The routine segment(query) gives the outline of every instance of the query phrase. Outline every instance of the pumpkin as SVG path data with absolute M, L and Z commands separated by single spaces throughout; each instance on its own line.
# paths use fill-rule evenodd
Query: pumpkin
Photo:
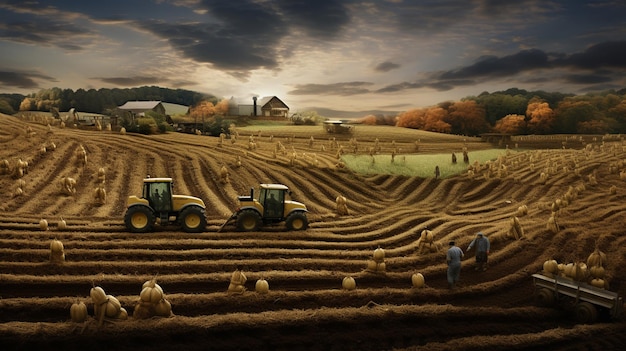
M 604 279 L 599 278 L 595 278 L 591 280 L 590 284 L 595 287 L 604 289 L 605 287 L 605 283 Z
M 605 253 L 601 251 L 600 251 L 598 247 L 596 247 L 594 251 L 589 255 L 586 262 L 587 262 L 587 266 L 591 267 L 596 266 L 603 266 L 606 262 L 607 258 Z
M 553 260 L 546 260 L 543 265 L 543 268 L 544 272 L 552 274 L 556 274 L 558 271 L 558 265 L 557 261 L 552 259 Z
M 46 219 L 41 219 L 39 223 L 40 229 L 43 231 L 47 231 L 48 229 L 48 223 Z
M 146 282 L 142 285 L 142 289 L 140 295 L 140 300 L 144 302 L 152 303 L 154 304 L 159 302 L 163 297 L 163 291 L 159 284 L 156 283 L 156 278 Z
M 87 307 L 85 303 L 81 301 L 78 300 L 72 304 L 70 308 L 70 315 L 72 322 L 80 323 L 86 321 L 88 314 Z
M 354 278 L 349 276 L 345 277 L 344 277 L 342 281 L 342 285 L 343 289 L 348 290 L 352 290 L 356 289 L 356 282 Z
M 67 229 L 67 225 L 65 220 L 61 217 L 61 218 L 57 225 L 58 230 L 65 230 Z
M 50 248 L 50 262 L 55 264 L 62 263 L 65 261 L 64 247 L 61 241 L 57 240 L 58 239 L 54 239 L 51 241 Z
M 377 269 L 377 265 L 376 261 L 372 260 L 368 260 L 367 263 L 367 270 L 370 271 L 375 272 Z
M 155 303 L 154 309 L 155 315 L 164 317 L 168 317 L 170 316 L 172 312 L 172 308 L 171 304 L 167 299 L 163 298 L 156 305 Z
M 600 265 L 596 266 L 591 266 L 591 268 L 589 268 L 589 272 L 592 278 L 602 279 L 605 275 L 605 270 L 603 266 L 598 266 Z
M 128 313 L 126 309 L 122 307 L 121 307 L 119 312 L 117 316 L 115 318 L 117 319 L 124 320 L 128 319 Z
M 572 278 L 577 281 L 585 281 L 587 276 L 587 266 L 585 263 L 579 262 L 574 265 L 573 275 Z
M 143 302 L 139 302 L 135 307 L 133 313 L 133 318 L 138 319 L 146 319 L 152 317 L 154 313 L 154 307 L 152 304 Z
M 386 270 L 386 263 L 384 262 L 382 262 L 377 264 L 376 271 L 381 272 L 387 271 Z
M 385 257 L 385 250 L 380 247 L 378 247 L 378 248 L 374 250 L 373 259 L 378 263 L 383 262 Z
M 255 291 L 260 294 L 267 294 L 269 291 L 269 284 L 266 279 L 260 278 L 255 284 Z
M 107 299 L 106 304 L 104 304 L 105 311 L 104 313 L 106 317 L 114 318 L 118 316 L 120 312 L 121 308 L 121 304 L 118 299 L 111 295 L 106 295 Z
M 105 291 L 100 287 L 96 286 L 90 289 L 90 296 L 94 305 L 100 305 L 106 302 L 107 299 Z
M 423 288 L 425 285 L 425 279 L 422 273 L 414 273 L 411 277 L 412 286 L 418 288 Z

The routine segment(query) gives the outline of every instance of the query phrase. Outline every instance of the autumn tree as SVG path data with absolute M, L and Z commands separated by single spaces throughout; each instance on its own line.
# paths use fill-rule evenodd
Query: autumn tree
M 377 117 L 374 115 L 370 114 L 365 116 L 360 119 L 359 118 L 359 122 L 365 125 L 376 125 L 377 123 Z
M 448 112 L 444 109 L 440 107 L 430 107 L 426 112 L 424 118 L 424 123 L 423 130 L 436 132 L 443 133 L 451 133 L 451 125 L 444 120 L 448 117 Z
M 561 134 L 575 134 L 579 132 L 578 127 L 581 122 L 585 122 L 594 119 L 600 119 L 600 114 L 596 107 L 584 99 L 576 98 L 567 98 L 560 102 L 555 112 L 555 125 L 554 132 Z
M 528 117 L 527 129 L 530 134 L 547 134 L 551 132 L 555 121 L 555 115 L 554 111 L 550 108 L 547 102 L 535 101 L 534 102 L 530 102 L 527 108 L 526 113 L 527 119 Z
M 451 126 L 451 133 L 463 135 L 478 135 L 489 130 L 489 126 L 485 118 L 485 110 L 473 100 L 462 100 L 464 101 L 454 102 L 448 106 L 448 116 L 443 120 Z
M 397 119 L 396 126 L 401 127 L 416 129 L 423 129 L 425 124 L 425 120 L 426 108 L 417 108 L 398 114 Z
M 525 116 L 517 114 L 510 114 L 498 120 L 493 128 L 495 132 L 510 134 L 520 134 L 524 130 L 525 126 Z

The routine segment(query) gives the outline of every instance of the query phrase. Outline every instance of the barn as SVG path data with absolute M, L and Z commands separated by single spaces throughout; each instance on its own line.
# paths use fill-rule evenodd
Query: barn
M 149 111 L 153 111 L 162 115 L 166 115 L 166 110 L 161 101 L 128 101 L 123 105 L 119 106 L 118 109 L 132 114 L 133 116 L 142 115 Z

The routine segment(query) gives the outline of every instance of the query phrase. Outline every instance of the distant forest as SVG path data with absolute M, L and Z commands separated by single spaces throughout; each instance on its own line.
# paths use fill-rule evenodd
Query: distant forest
M 143 87 L 120 89 L 91 89 L 87 90 L 81 89 L 76 90 L 55 88 L 43 89 L 38 92 L 27 95 L 13 94 L 0 94 L 0 112 L 12 115 L 19 111 L 51 111 L 53 107 L 60 111 L 69 111 L 72 107 L 81 112 L 104 114 L 109 114 L 114 109 L 128 101 L 158 101 L 189 106 L 194 106 L 203 101 L 210 101 L 216 104 L 218 100 L 215 96 L 182 89 L 171 89 L 153 86 L 143 86 Z
M 507 90 L 490 93 L 484 92 L 477 96 L 469 96 L 457 101 L 445 101 L 429 107 L 416 108 L 393 115 L 366 115 L 358 121 L 367 124 L 380 124 L 462 135 L 477 135 L 488 132 L 494 132 L 516 134 L 587 134 L 626 133 L 626 89 L 608 91 L 579 95 L 540 91 L 527 91 L 522 89 L 512 88 Z M 60 111 L 68 111 L 71 107 L 83 112 L 109 114 L 117 107 L 128 101 L 141 100 L 155 100 L 194 107 L 205 101 L 217 104 L 219 100 L 215 96 L 182 89 L 171 89 L 152 86 L 122 89 L 77 90 L 54 88 L 27 95 L 13 94 L 0 94 L 0 113 L 13 114 L 19 111 L 51 111 L 54 107 Z

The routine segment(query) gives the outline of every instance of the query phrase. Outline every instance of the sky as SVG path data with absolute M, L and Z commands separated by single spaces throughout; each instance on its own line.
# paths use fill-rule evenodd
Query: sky
M 0 93 L 27 94 L 54 87 L 65 89 L 132 88 L 146 85 L 190 90 L 251 103 L 253 96 L 277 96 L 295 112 L 320 107 L 343 111 L 403 111 L 511 88 L 580 94 L 626 87 L 626 0 L 516 0 L 136 0 L 89 1 L 85 0 L 0 0 Z

